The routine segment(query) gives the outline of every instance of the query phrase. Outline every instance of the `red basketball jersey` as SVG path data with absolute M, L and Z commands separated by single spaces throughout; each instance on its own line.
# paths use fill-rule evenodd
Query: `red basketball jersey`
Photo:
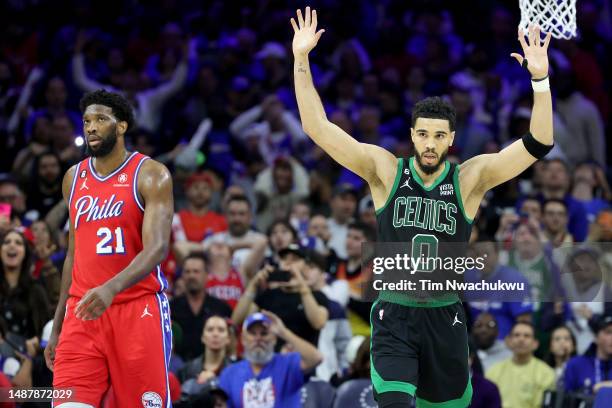
M 74 261 L 72 273 L 72 284 L 68 294 L 80 298 L 89 290 L 103 284 L 125 269 L 142 249 L 142 228 L 144 212 L 144 204 L 138 194 L 137 178 L 140 167 L 149 157 L 134 151 L 116 170 L 104 177 L 97 174 L 94 168 L 92 158 L 87 158 L 78 164 L 71 189 L 69 214 L 71 223 L 74 229 Z M 120 303 L 145 295 L 161 291 L 167 288 L 167 283 L 159 265 L 153 271 L 138 283 L 120 293 L 114 298 L 113 303 Z
M 240 299 L 241 296 L 244 291 L 242 279 L 239 273 L 233 268 L 232 268 L 224 280 L 220 279 L 216 274 L 209 273 L 207 278 L 206 287 L 207 292 L 211 295 L 227 302 L 233 310 Z

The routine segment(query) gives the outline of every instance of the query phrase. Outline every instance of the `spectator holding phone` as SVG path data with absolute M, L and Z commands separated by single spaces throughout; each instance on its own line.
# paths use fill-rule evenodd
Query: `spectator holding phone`
M 0 233 L 6 232 L 9 228 L 23 225 L 27 226 L 38 217 L 36 211 L 28 211 L 26 204 L 26 196 L 12 176 L 8 174 L 4 173 L 0 175 Z
M 310 258 L 308 253 L 296 244 L 292 244 L 279 251 L 280 264 L 277 269 L 268 264 L 256 274 L 246 287 L 245 292 L 232 314 L 232 320 L 237 324 L 241 324 L 248 314 L 262 309 L 269 310 L 278 315 L 291 331 L 300 337 L 314 345 L 317 345 L 319 332 L 327 322 L 329 314 L 327 307 L 328 303 L 327 297 L 320 291 L 313 290 L 305 280 L 306 268 Z

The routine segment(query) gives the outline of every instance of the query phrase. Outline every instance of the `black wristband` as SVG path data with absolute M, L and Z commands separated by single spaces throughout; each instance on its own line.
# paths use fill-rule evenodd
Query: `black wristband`
M 548 73 L 547 75 L 543 77 L 538 79 L 533 79 L 532 77 L 531 81 L 534 82 L 538 82 L 543 81 L 549 77 Z
M 527 134 L 523 135 L 522 140 L 525 147 L 528 152 L 535 158 L 539 160 L 540 159 L 547 155 L 554 146 L 554 141 L 552 145 L 547 145 L 540 142 L 534 138 L 532 134 L 529 131 Z

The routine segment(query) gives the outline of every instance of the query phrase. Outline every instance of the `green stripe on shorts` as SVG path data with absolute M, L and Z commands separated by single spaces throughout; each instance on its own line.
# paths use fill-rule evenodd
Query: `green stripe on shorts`
M 375 391 L 379 394 L 386 392 L 393 392 L 391 391 L 408 393 L 410 396 L 415 396 L 416 386 L 408 382 L 396 381 L 387 381 L 382 378 L 377 371 L 374 365 L 372 353 L 373 334 L 372 323 L 372 312 L 381 299 L 377 299 L 373 304 L 370 313 L 370 356 L 371 380 Z
M 471 378 L 470 378 L 463 394 L 460 398 L 452 400 L 441 402 L 432 402 L 416 397 L 416 404 L 417 408 L 465 408 L 469 406 L 472 398 L 473 391 L 471 382 Z

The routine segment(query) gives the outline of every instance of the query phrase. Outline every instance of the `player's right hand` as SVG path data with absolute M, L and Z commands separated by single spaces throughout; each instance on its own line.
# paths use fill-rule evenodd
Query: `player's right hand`
M 47 346 L 45 347 L 44 354 L 46 365 L 52 372 L 54 368 L 55 350 L 58 340 L 58 336 L 54 334 L 51 334 Z
M 307 55 L 317 44 L 321 36 L 325 30 L 322 29 L 317 32 L 317 17 L 316 10 L 311 11 L 310 7 L 306 7 L 305 16 L 303 16 L 301 10 L 297 10 L 297 21 L 293 18 L 290 20 L 294 30 L 294 36 L 292 46 L 294 55 Z

